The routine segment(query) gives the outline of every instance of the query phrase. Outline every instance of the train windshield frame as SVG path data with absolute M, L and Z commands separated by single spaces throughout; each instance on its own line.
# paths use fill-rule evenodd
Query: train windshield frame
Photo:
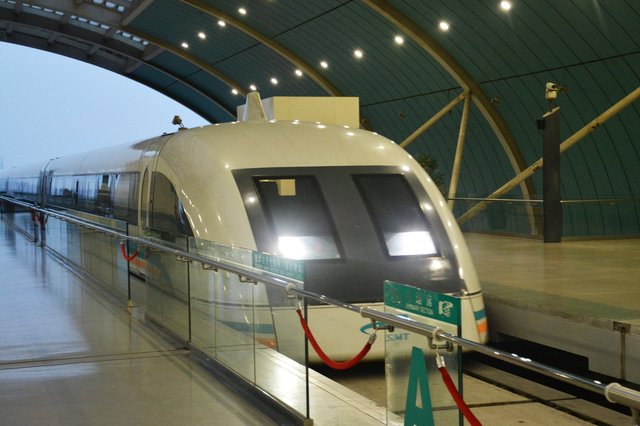
M 278 252 L 284 257 L 299 260 L 317 260 L 340 259 L 342 255 L 337 235 L 333 221 L 317 180 L 314 176 L 287 175 L 283 176 L 253 177 L 253 180 L 262 204 L 269 228 Z

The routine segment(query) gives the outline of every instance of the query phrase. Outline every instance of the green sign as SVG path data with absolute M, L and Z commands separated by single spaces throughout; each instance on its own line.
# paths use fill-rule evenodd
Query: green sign
M 304 263 L 298 260 L 288 259 L 254 251 L 252 258 L 252 266 L 255 268 L 304 282 Z
M 390 307 L 404 310 L 416 314 L 454 325 L 460 325 L 461 320 L 460 305 L 460 299 L 455 297 L 436 292 L 430 291 L 407 285 L 386 281 L 384 287 L 384 297 L 385 305 Z

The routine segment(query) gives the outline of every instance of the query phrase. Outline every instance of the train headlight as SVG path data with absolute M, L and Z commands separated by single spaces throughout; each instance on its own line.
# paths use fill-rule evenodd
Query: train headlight
M 428 231 L 413 231 L 411 232 L 402 232 L 385 234 L 385 238 L 387 247 L 391 256 L 425 255 L 432 255 L 437 253 L 435 245 Z
M 302 240 L 298 237 L 284 236 L 286 237 L 280 236 L 282 237 L 278 237 L 278 246 L 279 250 L 283 257 L 294 259 L 305 259 L 307 256 L 307 251 L 305 245 Z

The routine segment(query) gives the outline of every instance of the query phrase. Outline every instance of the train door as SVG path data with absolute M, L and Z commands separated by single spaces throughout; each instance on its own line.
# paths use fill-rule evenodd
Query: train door
M 143 175 L 141 184 L 140 197 L 140 205 L 139 209 L 140 215 L 138 223 L 142 228 L 143 232 L 149 229 L 149 225 L 150 223 L 149 219 L 150 205 L 150 194 L 151 190 L 150 179 L 150 175 L 149 168 L 145 168 Z
M 172 135 L 167 135 L 148 141 L 140 160 L 139 169 L 141 173 L 138 202 L 138 233 L 141 235 L 149 235 L 150 229 L 151 219 L 150 215 L 153 210 L 151 205 L 153 202 L 151 193 L 153 189 L 152 175 L 155 170 L 160 152 L 165 143 L 169 141 Z

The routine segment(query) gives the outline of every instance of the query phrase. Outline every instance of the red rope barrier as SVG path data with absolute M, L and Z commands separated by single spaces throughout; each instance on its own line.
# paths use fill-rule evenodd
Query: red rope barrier
M 480 422 L 471 411 L 462 398 L 456 388 L 447 370 L 444 365 L 444 361 L 438 358 L 437 362 L 438 364 L 438 368 L 441 374 L 443 380 L 449 392 L 466 419 L 467 419 L 472 426 L 482 426 Z M 438 354 L 437 357 L 441 357 Z
M 121 248 L 121 252 L 124 259 L 128 261 L 132 261 L 133 260 L 138 256 L 139 252 L 137 248 L 136 249 L 132 255 L 130 256 L 127 255 L 124 242 L 121 242 L 120 244 Z
M 358 364 L 366 355 L 369 351 L 376 337 L 376 334 L 371 334 L 369 339 L 360 352 L 355 357 L 348 361 L 340 362 L 333 361 L 325 354 L 316 341 L 304 318 L 300 309 L 297 309 L 296 311 L 300 319 L 301 324 L 308 339 L 315 351 L 325 364 L 334 369 L 341 370 L 348 369 Z

